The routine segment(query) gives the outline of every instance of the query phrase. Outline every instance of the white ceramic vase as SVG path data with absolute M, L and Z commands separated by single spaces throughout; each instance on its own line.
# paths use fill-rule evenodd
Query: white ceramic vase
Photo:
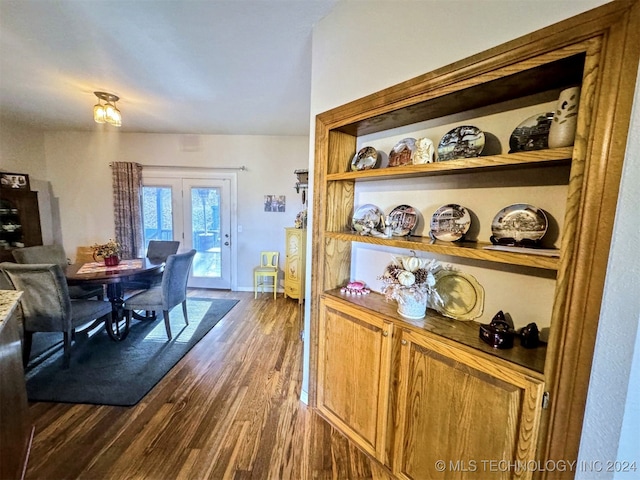
M 420 164 L 433 163 L 435 158 L 435 148 L 432 140 L 428 138 L 421 138 L 416 141 L 416 150 L 413 157 L 413 164 Z
M 402 298 L 397 301 L 398 305 L 397 312 L 403 317 L 411 319 L 420 319 L 425 317 L 427 307 L 428 299 L 426 296 L 419 300 L 412 294 L 408 292 L 402 292 L 401 294 Z
M 549 148 L 555 148 L 569 146 L 574 144 L 580 93 L 580 87 L 572 87 L 561 91 L 557 103 L 556 108 L 549 132 L 548 143 Z

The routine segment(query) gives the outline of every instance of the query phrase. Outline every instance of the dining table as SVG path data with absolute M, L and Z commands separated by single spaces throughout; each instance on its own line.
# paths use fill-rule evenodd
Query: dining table
M 65 270 L 65 276 L 68 285 L 105 285 L 107 297 L 112 306 L 112 313 L 105 318 L 105 326 L 108 334 L 115 341 L 122 341 L 129 333 L 129 324 L 124 315 L 124 286 L 128 283 L 143 282 L 163 273 L 165 262 L 146 258 L 134 258 L 136 259 L 120 260 L 119 264 L 114 266 L 107 266 L 102 262 L 77 263 L 68 265 Z

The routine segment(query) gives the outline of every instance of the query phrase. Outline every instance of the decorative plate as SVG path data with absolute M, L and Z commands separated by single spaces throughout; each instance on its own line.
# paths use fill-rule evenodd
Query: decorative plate
M 354 157 L 351 162 L 351 171 L 357 171 L 377 168 L 379 164 L 378 159 L 378 153 L 376 149 L 370 146 L 368 146 L 360 149 Z
M 469 229 L 471 222 L 471 216 L 466 208 L 456 204 L 447 204 L 437 209 L 431 218 L 430 229 L 431 235 L 438 240 L 453 242 L 461 239 Z
M 436 281 L 435 288 L 442 300 L 441 305 L 432 299 L 430 302 L 430 307 L 447 317 L 462 321 L 467 321 L 472 320 L 478 317 L 482 314 L 484 306 L 484 289 L 473 276 L 456 271 L 443 269 L 434 274 Z
M 353 216 L 352 221 L 353 229 L 362 235 L 370 234 L 373 231 L 377 231 L 383 217 L 384 217 L 384 213 L 376 206 L 371 204 L 366 204 L 357 208 Z
M 397 143 L 390 152 L 388 166 L 391 167 L 412 164 L 413 160 L 413 156 L 416 149 L 416 138 L 405 138 Z
M 543 210 L 528 204 L 514 204 L 504 208 L 497 213 L 492 222 L 492 234 L 491 241 L 495 244 L 521 246 L 532 245 L 536 245 L 546 232 L 548 225 L 547 217 Z
M 388 221 L 391 226 L 391 231 L 393 236 L 406 236 L 411 235 L 417 224 L 418 220 L 418 211 L 409 205 L 401 205 L 396 207 L 390 212 Z
M 543 112 L 528 118 L 518 125 L 512 133 L 509 142 L 510 149 L 509 153 L 544 149 L 548 148 L 549 129 L 553 119 L 554 112 Z
M 451 130 L 443 136 L 438 145 L 438 161 L 443 161 L 464 158 L 478 157 L 484 148 L 485 140 L 485 135 L 481 130 L 474 126 L 460 126 Z

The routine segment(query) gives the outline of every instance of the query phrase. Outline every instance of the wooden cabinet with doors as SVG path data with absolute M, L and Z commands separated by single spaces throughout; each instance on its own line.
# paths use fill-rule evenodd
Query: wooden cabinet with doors
M 317 407 L 321 413 L 344 432 L 363 450 L 384 463 L 387 422 L 388 396 L 390 381 L 390 368 L 392 340 L 392 323 L 374 316 L 364 315 L 353 306 L 347 305 L 330 298 L 326 298 L 321 301 L 320 325 L 323 333 L 320 339 L 320 358 L 318 376 L 318 388 Z
M 395 307 L 378 297 L 367 303 L 362 297 L 352 300 L 328 294 L 322 297 L 320 304 L 320 326 L 323 332 L 319 347 L 318 396 L 317 407 L 320 413 L 363 450 L 388 467 L 399 479 L 462 478 L 531 478 L 532 469 L 527 467 L 534 461 L 544 386 L 542 374 L 517 364 L 527 363 L 529 352 L 523 349 L 512 352 L 511 361 L 495 360 L 489 351 L 479 352 L 458 341 L 439 335 L 442 330 L 451 328 L 444 319 L 433 320 L 427 332 L 421 320 L 410 323 L 394 318 Z M 463 328 L 468 337 L 472 329 Z
M 418 398 L 424 398 L 418 379 L 424 383 L 424 395 L 452 407 L 436 406 L 441 415 L 460 411 L 460 428 L 464 435 L 452 431 L 455 448 L 504 458 L 575 460 L 577 457 L 640 50 L 640 1 L 617 1 L 318 115 L 316 120 L 312 270 L 310 401 L 330 422 L 401 478 L 439 478 L 435 469 L 415 461 L 414 455 L 431 455 L 422 451 L 429 438 L 447 439 L 448 423 L 425 423 L 424 412 L 411 410 Z M 535 311 L 535 322 L 549 330 L 548 347 L 528 350 L 518 345 L 509 351 L 490 348 L 478 338 L 478 323 L 450 320 L 429 309 L 424 321 L 408 323 L 376 292 L 365 296 L 350 296 L 339 291 L 349 281 L 372 267 L 367 258 L 388 258 L 399 250 L 453 264 L 461 270 L 472 269 L 485 289 L 486 306 L 510 303 L 514 319 L 527 319 Z M 452 197 L 475 212 L 480 235 L 472 242 L 434 242 L 428 235 L 390 238 L 360 235 L 350 229 L 354 212 L 360 203 L 375 203 L 386 211 L 395 205 L 378 205 L 390 197 L 396 204 L 405 203 L 402 196 L 410 188 L 412 205 L 428 215 L 432 207 L 452 203 Z M 402 137 L 433 138 L 435 145 L 445 132 L 457 125 L 475 125 L 498 139 L 479 156 L 418 165 L 351 171 L 351 158 L 365 145 L 388 151 Z M 491 218 L 506 204 L 507 195 L 524 196 L 524 201 L 549 210 L 555 230 L 557 257 L 484 248 L 490 246 Z M 552 112 L 563 89 L 580 86 L 580 106 L 573 146 L 509 152 L 510 135 L 526 117 L 538 112 Z M 409 383 L 401 391 L 392 388 L 386 394 L 403 424 L 387 430 L 384 441 L 371 433 L 382 424 L 379 360 L 371 366 L 387 321 L 396 338 L 390 344 L 404 352 L 393 357 L 403 359 L 393 375 L 405 374 Z M 356 417 L 362 397 L 374 418 L 364 423 Z M 483 406 L 499 405 L 507 416 L 502 422 Z M 493 423 L 486 432 L 476 417 L 486 411 Z M 444 377 L 459 378 L 465 390 L 458 391 Z M 479 323 L 488 323 L 499 308 L 485 312 Z M 547 409 L 540 408 L 542 384 L 549 400 Z M 554 472 L 554 478 L 573 478 L 574 472 Z M 344 381 L 338 381 L 341 366 L 350 370 Z M 333 300 L 350 308 L 328 309 Z M 377 325 L 377 335 L 368 333 L 369 324 Z M 394 342 L 406 339 L 408 346 L 396 347 Z M 382 443 L 390 454 L 380 453 Z M 351 325 L 343 332 L 338 325 Z
M 306 249 L 306 229 L 286 228 L 285 251 L 284 282 L 284 297 L 290 297 L 298 300 L 302 303 L 304 296 L 304 283 L 305 271 Z
M 542 405 L 543 385 L 540 374 L 495 361 L 420 332 L 404 329 L 401 333 L 401 357 L 399 371 L 400 382 L 397 408 L 397 428 L 392 458 L 393 471 L 400 479 L 490 479 L 531 478 L 534 471 L 537 434 Z
M 10 251 L 16 248 L 42 245 L 42 237 L 37 192 L 28 190 L 0 188 L 0 261 L 14 261 Z

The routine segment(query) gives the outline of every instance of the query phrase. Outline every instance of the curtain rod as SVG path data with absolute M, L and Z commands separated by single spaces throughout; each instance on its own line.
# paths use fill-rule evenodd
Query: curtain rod
M 247 167 L 243 165 L 238 167 L 234 166 L 220 166 L 212 167 L 190 166 L 180 166 L 164 165 L 160 165 L 140 164 L 141 167 L 155 168 L 159 168 L 188 169 L 218 169 L 231 170 L 248 171 Z M 114 164 L 110 161 L 109 165 L 111 168 Z

